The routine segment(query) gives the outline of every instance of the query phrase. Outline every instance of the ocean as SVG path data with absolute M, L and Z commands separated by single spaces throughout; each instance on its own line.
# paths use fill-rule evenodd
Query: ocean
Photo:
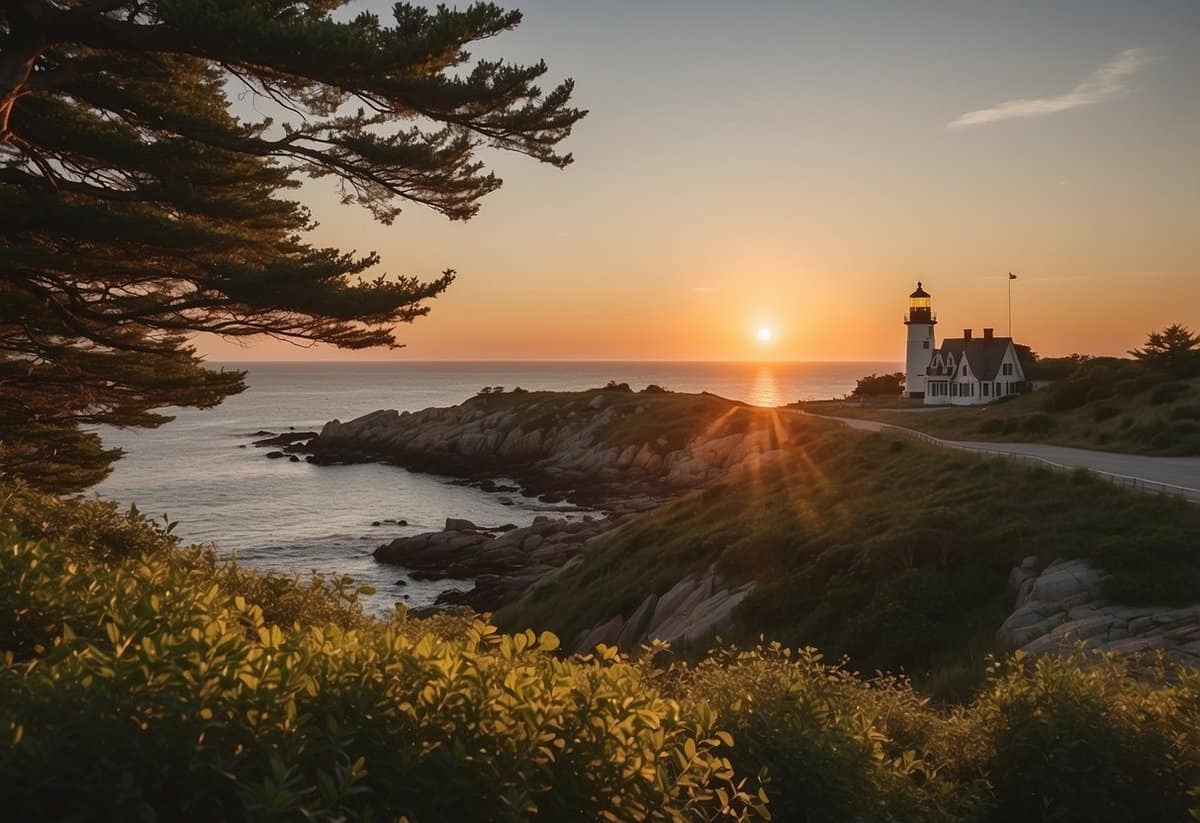
M 450 479 L 383 465 L 321 466 L 264 458 L 264 449 L 246 448 L 257 431 L 317 430 L 329 419 L 347 420 L 381 408 L 412 410 L 458 404 L 486 386 L 552 390 L 582 390 L 616 380 L 640 389 L 651 382 L 675 391 L 705 391 L 763 406 L 844 395 L 865 374 L 898 370 L 896 363 L 668 363 L 646 362 L 400 363 L 240 363 L 227 366 L 248 371 L 246 391 L 211 410 L 177 409 L 173 421 L 156 430 L 99 429 L 107 445 L 120 447 L 127 453 L 95 493 L 125 505 L 133 503 L 144 513 L 177 521 L 176 533 L 189 542 L 214 545 L 223 556 L 236 555 L 239 563 L 279 573 L 307 576 L 311 571 L 352 578 L 377 590 L 364 604 L 374 613 L 390 609 L 397 601 L 416 606 L 431 604 L 439 591 L 468 583 L 410 581 L 400 568 L 374 563 L 373 548 L 398 536 L 440 529 L 447 517 L 464 517 L 482 525 L 526 525 L 547 508 L 536 500 L 510 495 L 512 506 L 501 502 L 503 495 L 452 484 Z

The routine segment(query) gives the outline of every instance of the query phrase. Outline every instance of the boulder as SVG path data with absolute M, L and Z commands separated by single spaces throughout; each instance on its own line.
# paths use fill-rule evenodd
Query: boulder
M 460 518 L 447 518 L 445 522 L 444 531 L 476 531 L 477 527 L 472 521 Z
M 584 654 L 592 652 L 598 644 L 614 645 L 623 627 L 625 620 L 619 614 L 608 621 L 594 627 L 575 648 L 576 653 Z
M 622 651 L 629 652 L 636 648 L 645 637 L 648 624 L 652 616 L 658 600 L 656 595 L 650 594 L 641 603 L 625 623 L 616 641 L 617 645 Z

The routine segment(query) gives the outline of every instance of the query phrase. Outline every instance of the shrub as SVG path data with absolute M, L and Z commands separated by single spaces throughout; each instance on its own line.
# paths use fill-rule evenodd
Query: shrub
M 961 707 L 934 707 L 901 677 L 863 678 L 809 649 L 791 652 L 776 644 L 720 649 L 696 662 L 657 666 L 667 650 L 657 645 L 637 663 L 603 646 L 589 656 L 562 657 L 553 635 L 525 631 L 503 636 L 470 616 L 364 618 L 353 608 L 354 590 L 335 596 L 339 583 L 288 581 L 232 569 L 200 551 L 180 549 L 163 527 L 94 503 L 55 501 L 17 487 L 0 500 L 0 790 L 8 819 L 88 819 L 735 820 L 770 811 L 778 820 L 840 820 L 1184 819 L 1200 805 L 1191 788 L 1200 783 L 1200 674 L 1159 664 L 1139 671 L 1106 658 L 1007 662 L 978 690 L 966 668 L 954 680 L 977 695 Z M 968 585 L 912 570 L 895 579 L 884 599 L 952 619 L 963 612 L 954 597 L 977 596 Z M 1188 529 L 1145 534 L 1160 553 L 1190 557 Z M 139 551 L 90 545 L 90 535 L 124 533 Z M 1114 566 L 1136 565 L 1144 548 L 1112 544 Z M 266 617 L 290 598 L 301 604 L 285 626 Z M 73 515 L 95 516 L 95 524 L 69 524 Z
M 1093 410 L 1093 418 L 1095 422 L 1102 422 L 1120 414 L 1120 409 L 1109 405 L 1099 404 Z
M 1161 405 L 1171 403 L 1190 391 L 1190 385 L 1183 383 L 1174 382 L 1160 384 L 1151 394 L 1150 399 L 1151 405 Z
M 628 393 L 632 393 L 632 390 L 628 383 L 622 382 L 618 382 L 614 380 L 610 380 L 602 389 L 604 391 L 612 391 Z
M 953 719 L 946 745 L 959 754 L 953 766 L 962 777 L 985 773 L 994 799 L 986 818 L 993 820 L 1183 820 L 1196 813 L 1197 802 L 1189 794 L 1200 778 L 1200 703 L 1196 703 L 1200 678 L 1197 674 L 1160 665 L 1134 670 L 1129 664 L 1107 657 L 1085 661 L 1079 658 L 1020 660 L 994 669 L 992 686 L 971 706 Z
M 663 394 L 670 393 L 670 391 L 657 384 L 649 384 L 641 390 L 642 393 L 655 394 Z
M 1187 406 L 1179 406 L 1172 409 L 1169 414 L 1170 420 L 1200 420 L 1200 406 L 1189 405 Z
M 900 372 L 881 375 L 872 374 L 857 380 L 856 386 L 850 396 L 854 397 L 897 397 L 904 391 L 905 383 L 905 374 Z
M 55 817 L 216 819 L 274 817 L 356 818 L 405 815 L 418 819 L 556 818 L 743 813 L 760 798 L 740 791 L 723 753 L 730 743 L 705 705 L 664 699 L 646 671 L 609 652 L 574 661 L 555 660 L 556 638 L 527 632 L 500 638 L 485 624 L 466 622 L 451 639 L 406 622 L 372 623 L 348 632 L 335 624 L 282 627 L 265 622 L 261 607 L 224 589 L 184 553 L 126 558 L 108 567 L 77 560 L 45 543 L 28 543 L 10 534 L 4 538 L 0 585 L 9 658 L 0 668 L 0 787 L 13 820 Z
M 1021 424 L 1022 430 L 1028 433 L 1037 433 L 1039 434 L 1048 432 L 1054 428 L 1055 422 L 1053 418 L 1048 414 L 1041 412 L 1036 412 L 1024 418 Z

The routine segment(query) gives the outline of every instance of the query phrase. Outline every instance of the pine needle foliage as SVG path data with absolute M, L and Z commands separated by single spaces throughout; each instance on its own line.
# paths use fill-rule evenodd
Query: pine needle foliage
M 167 406 L 208 407 L 243 389 L 242 373 L 205 370 L 187 340 L 199 331 L 237 338 L 264 334 L 302 344 L 320 342 L 353 349 L 397 345 L 395 326 L 421 317 L 454 277 L 450 269 L 431 279 L 375 274 L 378 256 L 312 245 L 304 239 L 314 220 L 292 194 L 304 178 L 335 180 L 342 202 L 363 207 L 376 219 L 390 224 L 405 204 L 420 204 L 458 221 L 470 218 L 501 182 L 477 156 L 480 148 L 508 149 L 561 168 L 572 159 L 557 149 L 584 112 L 572 107 L 570 80 L 544 91 L 537 85 L 548 67 L 472 59 L 466 46 L 515 28 L 522 16 L 485 2 L 456 10 L 397 3 L 388 22 L 369 12 L 347 17 L 333 0 L 19 0 L 0 6 L 0 469 L 53 489 L 76 490 L 101 480 L 119 454 L 79 427 L 92 425 L 157 426 L 170 418 L 154 410 Z M 235 95 L 277 115 L 243 120 L 230 110 Z

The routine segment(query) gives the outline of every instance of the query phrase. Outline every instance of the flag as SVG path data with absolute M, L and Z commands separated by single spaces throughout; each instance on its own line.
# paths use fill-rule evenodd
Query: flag
M 1013 280 L 1018 279 L 1016 275 L 1010 272 L 1008 274 L 1008 278 L 1009 280 Z

